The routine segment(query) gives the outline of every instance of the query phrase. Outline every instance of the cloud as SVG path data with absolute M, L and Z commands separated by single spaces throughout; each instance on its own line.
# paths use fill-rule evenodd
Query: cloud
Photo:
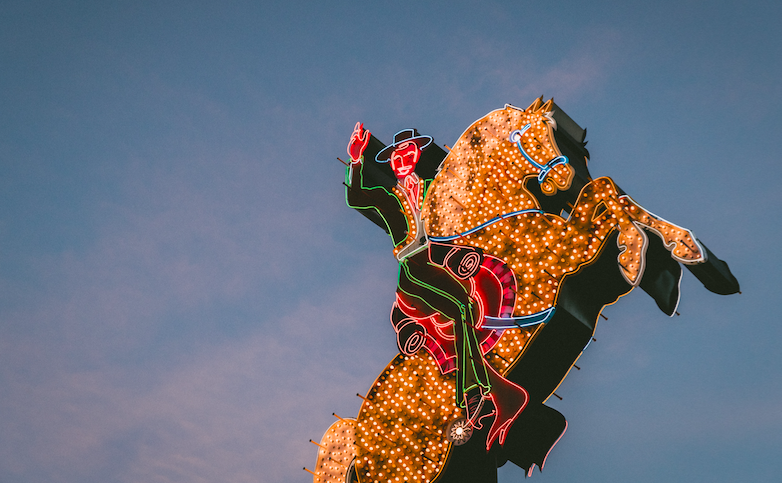
M 32 358 L 26 347 L 3 345 L 4 360 L 41 367 L 40 378 L 25 377 L 15 366 L 3 365 L 2 379 L 7 390 L 0 399 L 4 419 L 0 424 L 4 436 L 0 451 L 0 465 L 11 475 L 40 473 L 48 481 L 233 481 L 288 482 L 306 463 L 312 465 L 315 453 L 307 438 L 318 440 L 333 411 L 354 417 L 359 399 L 345 405 L 346 394 L 365 391 L 395 351 L 387 316 L 367 322 L 367 314 L 376 313 L 377 293 L 387 294 L 391 281 L 363 269 L 351 281 L 335 285 L 322 305 L 304 301 L 279 320 L 268 321 L 243 339 L 228 339 L 203 346 L 173 362 L 145 365 L 148 375 L 135 367 L 108 363 L 92 369 L 58 367 L 50 354 L 42 353 L 40 341 L 31 345 L 42 359 Z

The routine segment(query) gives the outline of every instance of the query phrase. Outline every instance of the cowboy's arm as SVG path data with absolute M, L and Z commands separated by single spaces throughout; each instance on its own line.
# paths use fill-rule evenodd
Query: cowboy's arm
M 398 197 L 374 177 L 368 176 L 367 163 L 372 163 L 365 158 L 364 152 L 370 142 L 371 134 L 363 128 L 362 123 L 356 123 L 347 150 L 351 160 L 346 171 L 346 178 L 344 183 L 346 187 L 346 201 L 349 206 L 362 212 L 377 224 L 381 226 L 392 238 L 395 245 L 401 242 L 406 236 L 409 228 L 403 207 Z
M 371 199 L 373 197 L 367 192 L 369 188 L 364 187 L 364 152 L 370 140 L 371 133 L 363 128 L 363 124 L 357 121 L 352 134 L 347 149 L 348 154 L 350 158 L 350 162 L 347 167 L 345 184 L 346 188 L 346 197 L 348 206 L 355 208 L 368 208 L 374 206 Z
M 382 186 L 373 186 L 365 182 L 365 161 L 364 152 L 370 141 L 371 133 L 363 128 L 361 123 L 357 121 L 352 134 L 347 149 L 351 162 L 347 165 L 345 182 L 346 190 L 346 199 L 348 206 L 357 209 L 367 209 L 374 208 L 385 218 L 383 212 L 397 211 L 401 208 L 396 197 Z
M 347 167 L 346 180 L 348 205 L 355 208 L 363 208 L 361 199 L 367 196 L 362 192 L 370 188 L 364 186 L 364 174 L 365 160 L 364 153 L 369 143 L 371 135 L 369 131 L 365 130 L 362 123 L 357 122 L 351 135 L 349 143 L 347 147 L 347 151 L 350 158 L 350 162 Z
M 370 210 L 376 213 L 382 220 L 385 230 L 392 238 L 395 245 L 401 242 L 406 236 L 409 229 L 402 205 L 397 197 L 382 186 L 367 187 L 364 182 L 364 163 L 356 163 L 347 168 L 345 185 L 346 189 L 346 201 L 348 206 L 361 211 Z
M 364 186 L 364 157 L 362 155 L 357 162 L 352 163 L 347 167 L 345 183 L 346 189 L 346 200 L 349 207 L 358 209 L 362 209 L 375 207 L 376 202 L 373 198 L 378 198 L 373 189 L 368 187 Z

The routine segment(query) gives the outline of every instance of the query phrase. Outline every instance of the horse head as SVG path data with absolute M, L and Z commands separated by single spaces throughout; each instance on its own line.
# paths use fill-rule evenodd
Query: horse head
M 551 108 L 553 99 L 543 103 L 539 97 L 526 109 L 519 109 L 507 104 L 505 109 L 517 110 L 522 127 L 510 131 L 509 141 L 514 144 L 523 157 L 531 167 L 529 171 L 533 173 L 537 170 L 537 179 L 543 193 L 549 195 L 553 195 L 560 189 L 565 190 L 569 188 L 573 179 L 574 171 L 567 157 L 563 156 L 556 144 L 553 133 L 556 125 Z

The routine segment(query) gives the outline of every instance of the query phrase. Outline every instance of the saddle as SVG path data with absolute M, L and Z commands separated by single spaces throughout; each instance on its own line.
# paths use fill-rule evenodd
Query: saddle
M 501 330 L 482 328 L 484 316 L 511 318 L 516 296 L 516 281 L 511 269 L 502 260 L 485 254 L 478 248 L 430 242 L 429 252 L 430 262 L 444 268 L 463 285 L 473 301 L 476 338 L 484 355 L 492 349 L 502 334 Z M 391 322 L 395 330 L 399 349 L 403 354 L 411 355 L 424 348 L 433 356 L 443 374 L 456 370 L 457 364 L 454 342 L 453 321 L 418 300 L 402 292 L 397 292 L 391 315 Z

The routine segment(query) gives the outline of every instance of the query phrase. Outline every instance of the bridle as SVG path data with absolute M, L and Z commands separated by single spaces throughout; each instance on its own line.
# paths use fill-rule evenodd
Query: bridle
M 515 143 L 523 156 L 534 166 L 540 170 L 538 174 L 538 181 L 541 185 L 549 172 L 556 166 L 561 164 L 565 165 L 569 163 L 568 157 L 560 155 L 550 160 L 544 165 L 542 165 L 531 158 L 523 147 L 521 142 L 522 136 L 527 130 L 531 128 L 531 124 L 528 124 L 521 129 L 518 129 L 511 132 L 509 137 L 509 141 Z

